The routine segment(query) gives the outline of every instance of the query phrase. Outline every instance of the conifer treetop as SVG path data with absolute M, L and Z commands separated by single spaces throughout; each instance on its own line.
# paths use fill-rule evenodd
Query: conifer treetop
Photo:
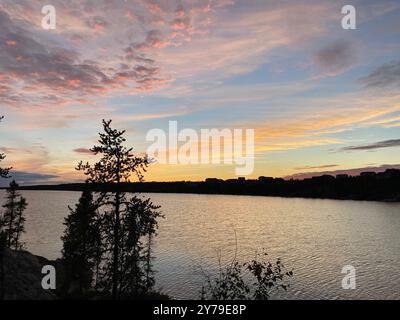
M 136 175 L 139 181 L 143 181 L 144 177 L 143 175 L 149 163 L 149 159 L 146 155 L 142 157 L 133 154 L 133 148 L 128 148 L 123 144 L 127 141 L 124 136 L 126 130 L 120 131 L 112 128 L 111 126 L 112 120 L 102 120 L 104 132 L 99 134 L 98 144 L 91 148 L 90 151 L 97 155 L 102 155 L 101 159 L 93 165 L 81 161 L 76 168 L 78 171 L 83 171 L 87 178 L 87 182 L 100 183 L 112 183 L 129 182 L 132 174 Z

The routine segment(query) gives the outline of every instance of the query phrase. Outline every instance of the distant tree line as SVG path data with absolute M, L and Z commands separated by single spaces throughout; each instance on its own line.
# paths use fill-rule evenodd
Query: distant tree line
M 380 173 L 365 173 L 359 176 L 343 176 L 335 177 L 327 175 L 301 180 L 285 180 L 281 178 L 271 178 L 261 177 L 257 180 L 231 179 L 227 180 L 215 179 L 208 179 L 204 182 L 193 182 L 189 181 L 175 182 L 141 182 L 114 184 L 106 184 L 100 183 L 91 185 L 91 190 L 107 190 L 111 192 L 119 191 L 124 192 L 183 193 L 244 195 L 267 196 L 294 197 L 311 198 L 353 200 L 394 201 L 400 201 L 400 170 L 394 169 L 388 169 L 384 172 Z M 76 191 L 84 189 L 84 184 L 63 184 L 65 185 L 27 187 L 26 189 L 61 190 L 74 190 Z

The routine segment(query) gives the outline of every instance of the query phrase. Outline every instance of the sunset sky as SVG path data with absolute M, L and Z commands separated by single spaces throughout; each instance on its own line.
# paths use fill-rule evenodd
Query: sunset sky
M 95 157 L 86 151 L 96 143 L 102 119 L 112 119 L 115 127 L 127 130 L 126 139 L 136 152 L 143 153 L 151 143 L 145 140 L 146 133 L 153 128 L 168 129 L 168 121 L 178 121 L 178 129 L 225 128 L 251 128 L 255 130 L 255 171 L 248 179 L 262 175 L 280 177 L 305 173 L 400 165 L 400 1 L 349 1 L 189 0 L 185 1 L 163 0 L 68 0 L 0 0 L 0 115 L 6 116 L 0 126 L 0 151 L 8 155 L 2 166 L 14 166 L 14 176 L 23 184 L 71 182 L 82 181 L 82 176 L 73 170 L 79 160 L 95 161 Z M 234 165 L 165 165 L 153 164 L 145 177 L 145 181 L 202 180 L 207 177 L 235 178 Z M 343 30 L 341 8 L 347 4 L 353 5 L 357 11 L 357 30 Z M 57 25 L 55 30 L 44 30 L 41 25 L 43 6 L 51 4 L 56 8 Z

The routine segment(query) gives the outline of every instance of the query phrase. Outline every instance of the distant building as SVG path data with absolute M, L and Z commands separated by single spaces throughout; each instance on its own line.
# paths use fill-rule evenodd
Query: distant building
M 314 180 L 322 180 L 327 181 L 336 179 L 335 178 L 335 177 L 331 175 L 323 175 L 319 176 L 315 176 L 311 178 Z
M 274 178 L 273 177 L 269 177 L 261 176 L 257 179 L 261 182 L 270 182 L 274 181 Z
M 376 176 L 376 172 L 372 172 L 373 171 L 369 172 L 361 172 L 360 176 L 365 177 L 372 177 Z
M 385 172 L 385 174 L 391 177 L 393 177 L 400 176 L 400 170 L 398 169 L 387 169 Z
M 216 183 L 224 181 L 222 179 L 214 178 L 207 178 L 206 177 L 205 182 L 210 183 Z
M 400 177 L 400 170 L 396 169 L 388 169 L 384 172 L 378 173 L 378 177 L 382 179 L 391 179 L 396 177 Z
M 386 169 L 385 173 L 392 174 L 394 176 L 400 176 L 400 170 L 398 169 Z
M 246 183 L 250 183 L 248 182 L 254 183 L 258 181 L 257 179 L 246 179 Z
M 226 180 L 225 181 L 225 182 L 232 183 L 236 183 L 239 181 L 236 179 L 228 179 Z
M 246 180 L 246 178 L 244 177 L 239 177 L 236 179 L 226 179 L 225 182 L 232 183 L 245 182 Z
M 349 175 L 347 174 L 338 174 L 337 176 L 336 174 L 336 179 L 348 179 L 349 177 Z

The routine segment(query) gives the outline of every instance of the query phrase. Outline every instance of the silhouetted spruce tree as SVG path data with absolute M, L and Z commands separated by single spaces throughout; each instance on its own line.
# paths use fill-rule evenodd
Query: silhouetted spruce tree
M 7 247 L 11 249 L 18 250 L 22 249 L 23 245 L 20 241 L 20 236 L 24 231 L 24 224 L 25 220 L 24 215 L 24 210 L 26 209 L 27 205 L 26 199 L 21 196 L 18 192 L 19 185 L 14 181 L 12 181 L 9 186 L 7 190 L 6 202 L 3 206 L 4 210 L 0 219 L 0 229 L 3 234 L 3 238 Z
M 112 193 L 102 192 L 99 198 L 100 205 L 107 207 L 102 219 L 103 242 L 105 254 L 102 259 L 101 278 L 101 285 L 105 291 L 111 291 L 114 299 L 118 298 L 121 292 L 126 292 L 126 277 L 132 276 L 133 272 L 141 273 L 137 263 L 128 270 L 125 261 L 130 260 L 140 261 L 140 257 L 138 253 L 137 243 L 142 233 L 141 229 L 133 230 L 126 228 L 127 224 L 134 226 L 135 222 L 130 220 L 132 205 L 125 195 L 121 190 L 121 184 L 130 181 L 130 176 L 135 175 L 141 182 L 143 179 L 143 175 L 149 162 L 146 156 L 142 157 L 136 156 L 132 153 L 132 148 L 126 148 L 123 144 L 126 140 L 123 135 L 126 131 L 119 131 L 111 128 L 111 120 L 107 121 L 103 120 L 104 133 L 100 133 L 99 145 L 93 147 L 91 151 L 95 154 L 102 156 L 100 160 L 92 166 L 88 163 L 79 162 L 76 170 L 82 170 L 87 177 L 87 182 L 91 183 L 95 183 L 99 185 L 114 184 L 116 192 Z M 129 283 L 135 283 L 133 280 Z
M 16 209 L 15 230 L 15 235 L 13 243 L 14 249 L 18 250 L 22 249 L 24 244 L 20 241 L 20 238 L 21 234 L 25 232 L 25 222 L 26 220 L 24 216 L 24 212 L 27 206 L 27 202 L 25 198 L 21 197 L 17 203 Z
M 151 260 L 152 250 L 151 252 L 152 238 L 156 233 L 157 225 L 157 219 L 163 215 L 157 210 L 161 207 L 155 205 L 148 199 L 143 200 L 137 197 L 132 197 L 127 205 L 127 210 L 123 220 L 123 230 L 121 240 L 121 264 L 123 277 L 121 279 L 121 294 L 127 297 L 131 297 L 143 295 L 148 293 L 153 289 L 154 281 Z
M 64 224 L 66 227 L 62 240 L 63 241 L 62 258 L 65 268 L 66 278 L 64 292 L 67 296 L 75 297 L 79 297 L 85 294 L 91 288 L 93 280 L 94 272 L 98 260 L 100 237 L 100 231 L 98 227 L 97 205 L 93 200 L 93 195 L 87 188 L 83 192 L 75 209 L 69 208 L 70 212 L 69 216 L 65 218 Z

